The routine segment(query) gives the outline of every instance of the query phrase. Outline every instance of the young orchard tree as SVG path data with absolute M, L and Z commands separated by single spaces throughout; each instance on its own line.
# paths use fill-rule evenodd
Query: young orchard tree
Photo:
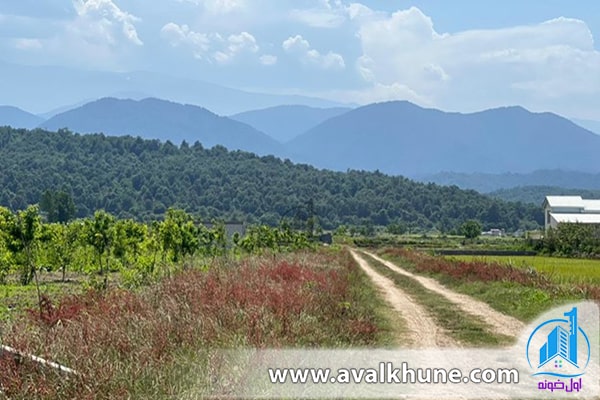
M 113 243 L 115 219 L 112 215 L 102 210 L 94 212 L 94 219 L 85 221 L 85 239 L 87 243 L 93 247 L 97 258 L 99 271 L 100 275 L 104 277 L 103 287 L 106 288 L 108 284 L 108 279 L 105 273 L 107 273 L 109 269 L 109 261 L 110 250 Z M 103 264 L 103 258 L 106 254 L 106 262 Z
M 125 220 L 120 220 L 116 222 L 114 232 L 115 230 L 113 250 L 113 254 L 122 262 L 123 266 L 128 267 L 130 258 L 133 258 L 133 263 L 137 262 L 141 251 L 141 245 L 145 239 L 147 234 L 147 229 L 146 225 L 140 224 L 130 219 Z
M 48 260 L 53 267 L 53 269 L 60 270 L 62 274 L 62 281 L 65 282 L 66 278 L 67 269 L 73 262 L 77 251 L 82 242 L 80 236 L 84 226 L 82 222 L 72 222 L 68 224 L 62 224 L 56 223 L 44 225 L 43 235 L 46 239 L 46 248 Z
M 20 281 L 22 285 L 28 285 L 36 277 L 35 254 L 36 249 L 39 243 L 40 234 L 42 226 L 38 206 L 29 206 L 26 210 L 20 211 L 16 214 L 10 214 L 2 213 L 2 223 L 4 227 L 6 246 L 21 266 L 20 277 Z
M 198 230 L 192 217 L 183 210 L 169 209 L 164 220 L 161 224 L 159 230 L 160 239 L 163 250 L 163 261 L 169 253 L 173 262 L 179 262 L 187 256 L 193 256 L 198 249 L 199 243 Z

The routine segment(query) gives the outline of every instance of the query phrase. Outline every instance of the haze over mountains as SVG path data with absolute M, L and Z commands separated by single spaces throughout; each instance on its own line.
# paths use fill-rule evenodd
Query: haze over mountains
M 16 107 L 10 106 L 0 106 L 0 125 L 7 125 L 18 128 L 24 128 L 29 129 L 37 127 L 41 123 L 43 122 L 43 118 L 27 112 L 20 109 Z
M 524 174 L 510 173 L 496 174 L 474 173 L 465 173 L 443 172 L 430 175 L 423 175 L 416 177 L 417 180 L 434 183 L 442 185 L 454 185 L 464 189 L 472 189 L 482 193 L 487 193 L 505 189 L 519 187 L 542 186 L 566 189 L 593 190 L 600 189 L 600 173 L 589 173 L 578 171 L 564 171 L 556 169 L 549 169 L 547 170 L 539 170 Z
M 197 141 L 208 148 L 219 144 L 233 150 L 244 150 L 261 155 L 276 154 L 284 156 L 285 149 L 274 139 L 250 126 L 228 118 L 219 116 L 201 107 L 181 104 L 150 98 L 138 101 L 105 98 L 57 115 L 42 123 L 40 127 L 54 131 L 65 127 L 77 133 L 102 133 L 114 136 L 132 135 L 150 139 L 168 140 L 178 145 L 183 141 L 193 144 Z
M 23 128 L 41 127 L 50 130 L 65 128 L 81 133 L 104 133 L 108 135 L 138 135 L 144 138 L 166 140 L 178 145 L 184 140 L 190 144 L 198 141 L 208 148 L 218 144 L 233 150 L 239 149 L 263 155 L 269 154 L 333 170 L 375 170 L 394 175 L 404 175 L 420 180 L 486 192 L 519 186 L 541 185 L 567 188 L 600 189 L 600 136 L 552 113 L 532 113 L 520 107 L 507 107 L 468 114 L 452 113 L 423 108 L 405 101 L 378 103 L 354 109 L 344 108 L 320 108 L 296 105 L 271 107 L 225 117 L 217 115 L 205 108 L 151 98 L 140 100 L 121 100 L 113 98 L 103 98 L 57 114 L 45 121 L 38 116 L 10 107 L 0 107 L 0 123 Z
M 336 107 L 342 104 L 317 98 L 293 95 L 267 94 L 240 90 L 198 80 L 181 78 L 154 72 L 138 71 L 123 73 L 90 70 L 53 66 L 17 65 L 0 60 L 0 76 L 11 78 L 0 80 L 0 104 L 12 105 L 39 114 L 71 105 L 78 105 L 104 97 L 114 97 L 139 99 L 154 97 L 184 103 L 200 105 L 220 115 L 229 115 L 255 109 L 277 106 L 283 104 L 297 104 L 318 107 Z
M 600 136 L 578 126 L 566 119 L 550 113 L 532 113 L 520 107 L 499 108 L 470 114 L 450 113 L 432 109 L 425 109 L 405 101 L 370 104 L 328 120 L 290 141 L 287 147 L 304 156 L 304 160 L 320 167 L 342 170 L 349 168 L 372 170 L 378 169 L 385 173 L 413 176 L 444 171 L 498 173 L 508 172 L 526 173 L 541 169 L 560 169 L 593 172 L 600 172 Z
M 273 138 L 283 143 L 291 140 L 323 122 L 329 119 L 347 112 L 352 108 L 335 107 L 337 108 L 319 108 L 297 105 L 284 105 L 270 108 L 245 112 L 231 116 L 234 119 L 246 123 L 267 134 Z

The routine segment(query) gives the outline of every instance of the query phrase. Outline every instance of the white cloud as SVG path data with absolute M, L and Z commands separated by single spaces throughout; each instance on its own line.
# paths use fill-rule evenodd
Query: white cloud
M 186 2 L 201 6 L 208 12 L 213 15 L 230 13 L 244 8 L 245 4 L 245 0 L 177 0 L 180 2 Z
M 119 39 L 123 38 L 133 44 L 141 46 L 143 43 L 140 39 L 134 24 L 140 19 L 122 10 L 111 0 L 74 0 L 73 4 L 77 13 L 77 18 L 71 22 L 69 27 L 72 32 L 80 35 L 88 40 L 95 41 L 101 40 L 112 45 L 117 44 Z
M 180 25 L 170 22 L 163 26 L 161 30 L 161 36 L 169 42 L 173 47 L 184 46 L 188 47 L 192 50 L 194 57 L 200 59 L 204 57 L 211 47 L 211 39 L 208 34 L 191 31 L 188 25 Z
M 161 30 L 161 36 L 166 40 L 174 47 L 184 46 L 192 50 L 194 57 L 198 59 L 203 59 L 216 62 L 222 64 L 230 63 L 237 57 L 243 54 L 252 54 L 257 53 L 260 49 L 255 37 L 251 34 L 245 31 L 238 34 L 232 34 L 225 38 L 220 33 L 201 33 L 193 31 L 186 25 L 180 25 L 170 22 L 163 26 Z
M 295 9 L 290 12 L 292 19 L 299 21 L 311 27 L 318 28 L 337 28 L 345 22 L 346 18 L 338 12 L 330 9 Z
M 44 4 L 49 8 L 58 7 L 61 1 L 59 16 L 45 16 L 9 15 L 0 28 L 0 36 L 3 36 L 2 28 L 6 29 L 3 35 L 9 39 L 5 42 L 13 49 L 19 50 L 18 56 L 30 63 L 37 63 L 92 67 L 100 69 L 104 68 L 122 70 L 137 53 L 135 48 L 141 48 L 144 44 L 139 36 L 135 25 L 139 22 L 139 18 L 117 6 L 113 0 L 54 0 Z
M 259 59 L 261 63 L 262 64 L 266 66 L 271 66 L 276 64 L 278 60 L 277 56 L 272 55 L 268 54 L 261 55 Z
M 42 43 L 40 39 L 34 38 L 18 38 L 14 40 L 14 47 L 20 50 L 34 50 L 41 49 L 42 47 Z
M 344 59 L 340 54 L 329 51 L 327 54 L 322 54 L 318 51 L 312 48 L 309 42 L 300 35 L 296 35 L 287 39 L 282 43 L 282 47 L 286 53 L 296 55 L 303 63 L 317 66 L 324 69 L 345 69 L 345 63 Z
M 600 52 L 595 50 L 591 33 L 586 24 L 579 20 L 560 18 L 538 24 L 499 29 L 465 31 L 452 34 L 438 33 L 434 28 L 433 21 L 416 7 L 389 14 L 371 12 L 363 6 L 353 5 L 351 14 L 356 20 L 362 55 L 357 61 L 356 68 L 361 77 L 372 85 L 367 97 L 380 94 L 383 100 L 397 94 L 400 99 L 419 99 L 423 103 L 449 109 L 478 109 L 506 104 L 520 104 L 536 109 L 564 110 L 569 103 L 576 103 L 575 96 L 589 96 L 600 91 Z
M 257 44 L 255 37 L 247 32 L 241 32 L 240 34 L 234 35 L 230 35 L 227 39 L 225 48 L 215 53 L 214 57 L 217 62 L 222 63 L 227 63 L 232 61 L 237 56 L 242 53 L 255 53 L 259 51 L 259 47 Z

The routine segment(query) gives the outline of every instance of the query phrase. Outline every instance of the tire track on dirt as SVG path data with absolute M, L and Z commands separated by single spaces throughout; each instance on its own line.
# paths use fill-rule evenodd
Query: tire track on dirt
M 420 305 L 414 301 L 405 293 L 397 288 L 391 280 L 375 271 L 368 263 L 368 262 L 353 250 L 349 249 L 351 254 L 360 267 L 383 293 L 385 299 L 400 315 L 406 322 L 406 326 L 409 336 L 408 338 L 414 347 L 428 348 L 437 347 L 448 347 L 457 346 L 457 343 L 444 332 L 429 315 L 427 311 Z
M 472 297 L 467 295 L 458 293 L 449 289 L 442 285 L 434 279 L 416 275 L 400 267 L 395 264 L 369 252 L 360 250 L 361 252 L 375 259 L 393 271 L 414 279 L 427 289 L 443 296 L 450 301 L 458 306 L 462 311 L 480 318 L 492 328 L 496 333 L 508 336 L 517 337 L 524 328 L 525 324 L 517 319 L 499 312 L 495 310 L 487 304 Z

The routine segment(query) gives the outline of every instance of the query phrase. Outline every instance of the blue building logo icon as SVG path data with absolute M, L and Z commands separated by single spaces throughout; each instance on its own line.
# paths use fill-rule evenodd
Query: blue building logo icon
M 588 336 L 578 323 L 578 307 L 574 307 L 563 315 L 569 319 L 552 319 L 544 322 L 535 328 L 531 334 L 527 343 L 527 360 L 530 366 L 537 371 L 533 376 L 544 375 L 568 378 L 582 376 L 590 360 L 590 344 Z M 544 344 L 539 345 L 542 339 Z M 533 357 L 537 353 L 538 357 Z

